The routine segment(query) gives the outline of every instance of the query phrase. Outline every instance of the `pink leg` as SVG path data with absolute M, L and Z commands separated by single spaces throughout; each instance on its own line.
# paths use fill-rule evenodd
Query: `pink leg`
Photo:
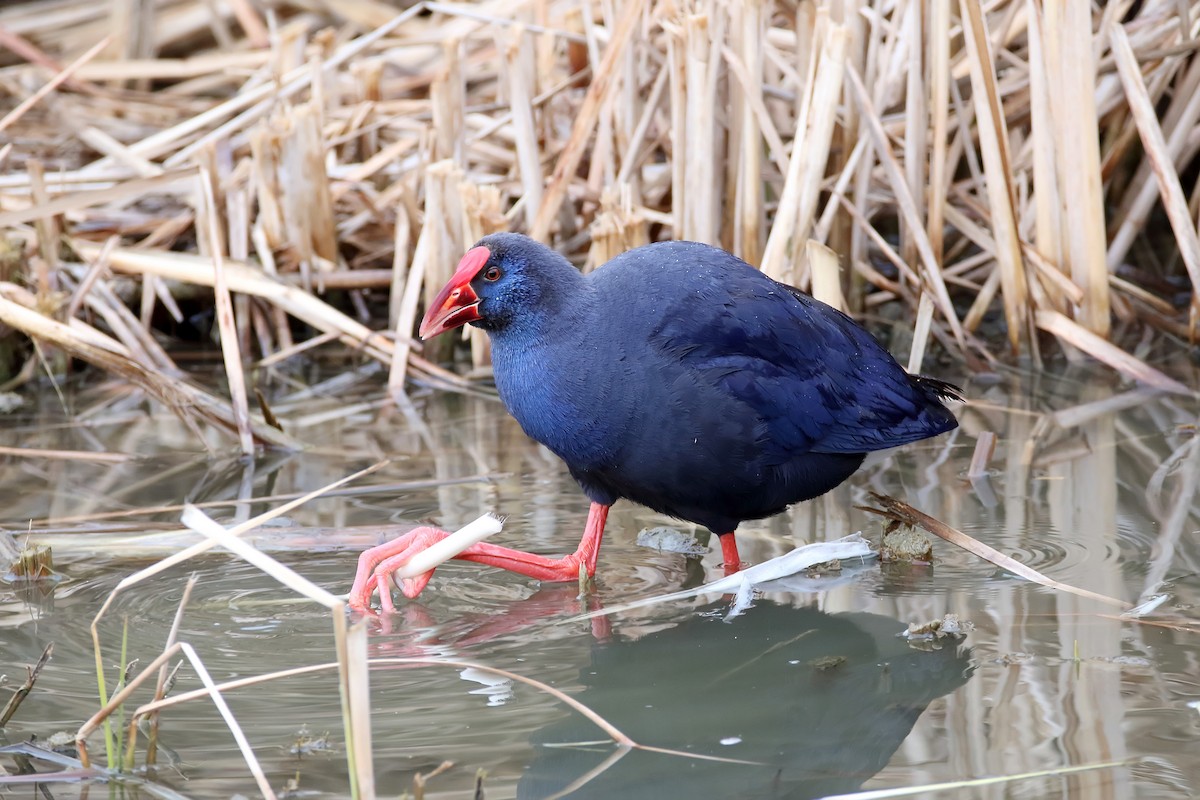
M 736 541 L 734 532 L 729 532 L 719 536 L 722 549 L 723 558 L 726 575 L 732 574 L 738 572 L 741 566 L 741 562 Z
M 455 558 L 502 568 L 544 581 L 577 581 L 581 565 L 589 576 L 594 575 L 609 506 L 593 503 L 590 508 L 585 532 L 576 552 L 558 560 L 484 542 L 473 545 L 460 553 Z M 348 601 L 352 608 L 366 611 L 375 590 L 379 589 L 381 608 L 388 613 L 393 610 L 388 579 L 417 552 L 448 536 L 448 532 L 422 526 L 389 543 L 370 549 L 361 554 L 355 579 Z M 407 598 L 417 597 L 433 575 L 430 571 L 413 578 L 401 579 L 401 589 Z

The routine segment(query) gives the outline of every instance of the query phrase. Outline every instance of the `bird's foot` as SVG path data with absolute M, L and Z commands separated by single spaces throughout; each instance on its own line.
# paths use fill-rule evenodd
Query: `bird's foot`
M 354 583 L 348 596 L 348 603 L 352 609 L 363 611 L 369 610 L 372 595 L 378 588 L 381 610 L 388 614 L 394 611 L 388 580 L 418 552 L 449 536 L 448 532 L 433 527 L 420 527 L 390 542 L 370 549 L 361 554 Z M 473 545 L 457 554 L 455 558 L 497 567 L 548 582 L 569 582 L 578 580 L 581 572 L 590 577 L 595 573 L 598 535 L 591 539 L 586 537 L 575 553 L 556 559 L 481 542 Z M 409 599 L 415 598 L 427 585 L 433 574 L 432 570 L 416 576 L 403 578 L 397 581 L 402 592 Z
M 417 553 L 450 535 L 447 531 L 429 527 L 419 527 L 393 540 L 365 551 L 360 555 L 354 583 L 349 593 L 348 602 L 351 608 L 361 611 L 369 610 L 372 596 L 379 589 L 381 609 L 389 614 L 394 611 L 389 584 L 391 577 Z M 398 581 L 399 587 L 405 596 L 411 599 L 419 595 L 433 575 L 433 569 L 415 577 L 403 578 Z

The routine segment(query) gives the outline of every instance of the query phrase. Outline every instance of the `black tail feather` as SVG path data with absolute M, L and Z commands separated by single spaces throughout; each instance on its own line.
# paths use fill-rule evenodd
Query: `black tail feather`
M 965 401 L 965 396 L 961 388 L 953 384 L 924 375 L 910 375 L 911 382 L 932 398 L 936 398 L 961 402 Z

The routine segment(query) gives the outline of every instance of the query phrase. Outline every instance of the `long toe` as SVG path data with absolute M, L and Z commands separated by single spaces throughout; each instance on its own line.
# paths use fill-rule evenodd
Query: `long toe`
M 413 556 L 427 545 L 417 546 L 410 546 L 407 550 L 380 563 L 375 569 L 374 580 L 379 589 L 381 609 L 387 614 L 395 611 L 391 596 L 391 587 L 394 580 L 406 598 L 413 599 L 418 596 L 432 578 L 433 569 L 414 577 L 394 578 L 396 572 L 402 569 Z
M 350 608 L 359 611 L 366 611 L 370 610 L 371 599 L 376 587 L 376 579 L 372 573 L 368 578 L 361 580 L 357 578 L 348 595 L 347 601 Z
M 390 595 L 390 580 L 392 575 L 401 568 L 417 553 L 449 535 L 446 531 L 426 526 L 422 526 L 384 544 L 367 550 L 360 555 L 355 580 L 348 596 L 348 603 L 351 608 L 362 611 L 369 610 L 374 590 L 379 589 L 381 607 L 386 611 L 394 610 Z M 413 598 L 423 589 L 432 575 L 431 570 L 418 578 L 404 579 L 401 589 L 407 597 Z

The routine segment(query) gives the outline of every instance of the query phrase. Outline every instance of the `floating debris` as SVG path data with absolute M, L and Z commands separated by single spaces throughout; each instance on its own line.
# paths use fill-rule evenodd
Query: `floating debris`
M 39 545 L 22 549 L 18 555 L 15 561 L 11 562 L 7 574 L 3 576 L 4 580 L 11 583 L 33 583 L 58 577 L 54 570 L 52 550 L 49 546 Z
M 572 619 L 586 619 L 618 613 L 633 609 L 692 597 L 700 594 L 737 592 L 740 599 L 755 586 L 802 572 L 815 564 L 826 563 L 834 559 L 867 559 L 876 557 L 868 542 L 858 532 L 834 541 L 814 543 L 799 547 L 785 554 L 746 568 L 735 574 L 697 587 L 596 610 Z
M 1154 667 L 1154 663 L 1151 659 L 1140 656 L 1096 656 L 1086 659 L 1090 662 L 1111 664 L 1123 667 L 1142 668 Z
M 992 662 L 1006 666 L 1018 666 L 1029 662 L 1034 659 L 1034 655 L 1029 653 L 1019 652 L 1015 652 L 1002 655 L 992 660 Z
M 956 638 L 962 638 L 975 628 L 974 623 L 962 619 L 956 614 L 947 614 L 942 618 L 933 620 L 924 624 L 910 623 L 908 629 L 900 635 L 911 641 L 928 641 L 937 640 L 949 637 Z
M 900 563 L 931 564 L 933 559 L 931 538 L 917 528 L 905 527 L 890 527 L 884 534 L 881 545 L 880 558 L 882 563 Z
M 636 545 L 664 552 L 672 552 L 687 555 L 703 555 L 709 552 L 710 548 L 699 542 L 694 534 L 686 533 L 670 527 L 661 526 L 642 530 L 637 534 Z
M 818 672 L 828 672 L 837 669 L 847 662 L 846 656 L 824 656 L 808 661 L 808 665 Z
M 1168 600 L 1172 596 L 1168 593 L 1164 593 L 1153 596 L 1131 609 L 1125 612 L 1120 616 L 1123 618 L 1140 618 L 1156 610 Z
M 46 738 L 42 743 L 46 748 L 56 753 L 69 756 L 73 758 L 77 757 L 78 753 L 75 744 L 75 738 L 74 733 L 69 733 L 65 731 L 58 731 Z
M 317 753 L 331 752 L 335 749 L 327 732 L 315 737 L 310 735 L 306 724 L 298 732 L 289 753 L 295 756 L 305 756 Z
M 469 694 L 476 695 L 482 695 L 486 697 L 488 706 L 501 706 L 514 697 L 513 682 L 509 679 L 499 675 L 472 668 L 467 668 L 460 671 L 460 678 L 466 681 L 481 684 L 481 688 L 469 690 Z
M 805 570 L 805 575 L 814 578 L 818 578 L 831 573 L 841 573 L 843 566 L 840 559 L 833 559 L 831 560 L 815 564 Z

